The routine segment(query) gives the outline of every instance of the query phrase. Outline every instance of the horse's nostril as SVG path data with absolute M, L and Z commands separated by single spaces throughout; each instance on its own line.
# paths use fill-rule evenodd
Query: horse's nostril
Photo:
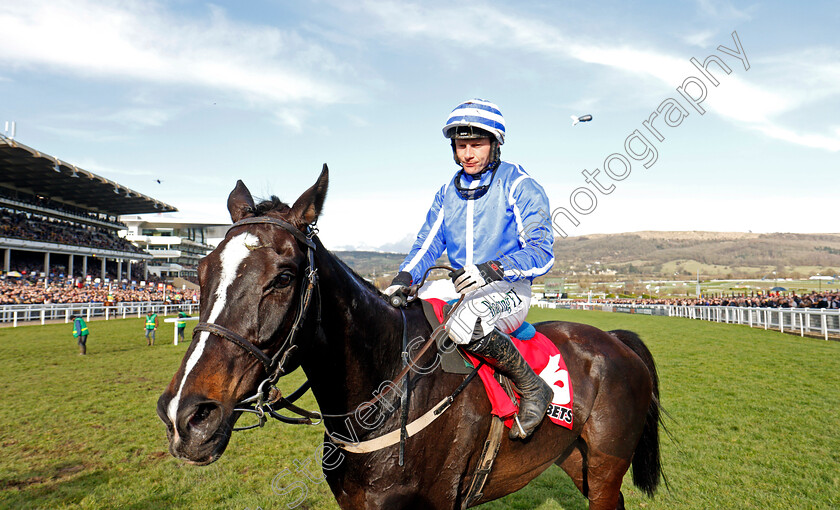
M 195 411 L 188 421 L 189 426 L 193 428 L 199 427 L 211 414 L 217 407 L 215 404 L 207 403 L 203 403 L 198 405 Z

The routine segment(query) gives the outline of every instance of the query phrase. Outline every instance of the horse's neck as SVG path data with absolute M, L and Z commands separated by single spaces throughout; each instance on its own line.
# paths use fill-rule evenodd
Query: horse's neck
M 323 412 L 336 414 L 354 411 L 356 406 L 373 398 L 383 382 L 394 376 L 402 366 L 400 356 L 403 334 L 403 318 L 400 312 L 389 305 L 374 291 L 364 284 L 339 261 L 319 246 L 317 265 L 322 319 L 312 347 L 302 361 L 303 368 L 312 384 L 314 394 Z

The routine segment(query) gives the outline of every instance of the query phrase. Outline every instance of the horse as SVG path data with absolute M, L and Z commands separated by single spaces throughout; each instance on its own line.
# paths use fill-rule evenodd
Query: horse
M 636 333 L 620 330 L 606 332 L 584 324 L 554 321 L 534 324 L 556 344 L 566 362 L 574 391 L 574 423 L 571 431 L 544 420 L 527 440 L 502 439 L 493 467 L 479 499 L 465 500 L 491 423 L 490 405 L 482 384 L 465 384 L 465 375 L 446 373 L 434 365 L 438 350 L 430 349 L 415 359 L 417 367 L 432 368 L 410 372 L 411 397 L 395 404 L 397 374 L 404 368 L 405 338 L 428 338 L 434 331 L 416 300 L 404 308 L 394 308 L 383 295 L 322 245 L 314 225 L 322 210 L 328 188 L 328 170 L 325 164 L 317 181 L 290 206 L 274 197 L 257 205 L 241 179 L 230 194 L 227 205 L 233 224 L 223 241 L 199 263 L 200 323 L 179 368 L 158 401 L 157 412 L 166 426 L 171 455 L 193 464 L 205 465 L 218 460 L 225 450 L 245 402 L 252 402 L 282 375 L 302 367 L 317 402 L 325 429 L 322 471 L 341 509 L 457 509 L 484 503 L 518 491 L 554 463 L 566 472 L 594 510 L 624 509 L 621 487 L 624 475 L 632 464 L 634 485 L 652 497 L 662 476 L 659 443 L 660 408 L 658 378 L 652 355 Z M 338 437 L 359 441 L 376 439 L 417 419 L 459 389 L 447 410 L 424 429 L 396 444 L 364 453 L 347 452 Z M 407 414 L 395 412 L 401 406 Z

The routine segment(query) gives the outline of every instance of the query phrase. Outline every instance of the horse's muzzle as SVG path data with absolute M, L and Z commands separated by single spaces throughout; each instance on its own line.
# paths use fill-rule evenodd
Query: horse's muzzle
M 230 412 L 226 412 L 222 404 L 213 400 L 195 397 L 186 399 L 180 403 L 173 423 L 166 412 L 171 398 L 165 394 L 160 397 L 157 407 L 157 413 L 166 426 L 170 453 L 177 458 L 184 460 L 193 464 L 204 465 L 212 463 L 221 456 L 229 442 L 233 420 Z

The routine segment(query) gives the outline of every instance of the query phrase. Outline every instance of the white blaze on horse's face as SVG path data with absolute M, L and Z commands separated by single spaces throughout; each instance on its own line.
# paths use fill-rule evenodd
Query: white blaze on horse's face
M 249 247 L 259 244 L 259 238 L 249 233 L 242 233 L 230 239 L 220 255 L 221 267 L 221 273 L 215 296 L 215 301 L 206 322 L 213 324 L 225 307 L 228 289 L 235 280 L 239 266 L 252 251 Z M 176 418 L 181 394 L 186 381 L 190 373 L 201 357 L 210 333 L 203 330 L 200 334 L 199 339 L 185 366 L 184 374 L 174 398 L 169 402 L 168 415 L 172 423 L 177 423 Z M 177 427 L 174 427 L 174 433 L 177 437 Z

